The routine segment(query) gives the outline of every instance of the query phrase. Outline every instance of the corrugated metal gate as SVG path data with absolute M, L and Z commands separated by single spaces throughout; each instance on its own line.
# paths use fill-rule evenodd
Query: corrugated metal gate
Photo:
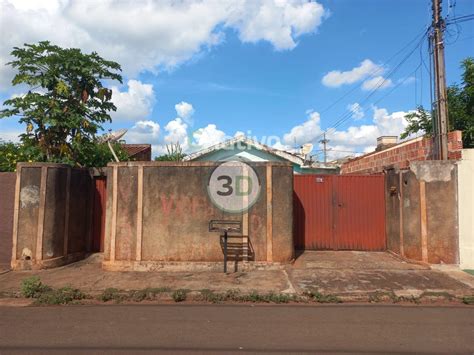
M 296 249 L 331 250 L 355 250 L 376 251 L 385 250 L 386 246 L 385 221 L 385 202 L 384 175 L 294 175 L 294 232 Z

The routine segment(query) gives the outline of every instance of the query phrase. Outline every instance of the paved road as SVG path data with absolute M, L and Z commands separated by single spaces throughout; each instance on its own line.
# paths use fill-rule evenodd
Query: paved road
M 120 351 L 135 352 L 155 350 L 181 352 L 196 350 L 206 354 L 213 351 L 227 352 L 315 352 L 345 352 L 349 351 L 370 352 L 438 352 L 454 353 L 474 351 L 474 307 L 443 307 L 356 305 L 300 306 L 195 305 L 117 305 L 113 306 L 93 306 L 0 308 L 0 353 L 39 351 L 46 353 L 57 352 L 94 352 L 109 351 L 115 353 Z

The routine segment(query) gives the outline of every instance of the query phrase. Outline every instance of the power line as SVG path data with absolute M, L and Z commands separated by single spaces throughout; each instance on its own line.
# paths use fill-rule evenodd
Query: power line
M 404 57 L 398 65 L 394 67 L 386 77 L 381 79 L 375 86 L 375 87 L 358 105 L 363 106 L 378 90 L 381 87 L 386 83 L 411 56 L 416 49 L 420 48 L 420 54 L 421 62 L 415 70 L 415 73 L 422 64 L 429 74 L 430 80 L 430 99 L 433 103 L 432 82 L 432 75 L 431 60 L 430 63 L 430 68 L 427 67 L 422 54 L 422 44 L 425 38 L 426 38 L 432 27 L 428 26 L 422 33 L 422 37 L 415 47 Z M 323 134 L 319 135 L 316 139 L 322 136 L 330 130 L 335 129 L 352 117 L 352 110 L 347 110 L 332 126 L 325 130 Z M 446 22 L 447 25 L 462 22 L 469 21 L 474 19 L 474 14 L 459 16 L 458 17 L 454 16 Z M 320 113 L 322 114 L 331 108 L 359 87 L 357 85 L 322 111 Z M 400 50 L 395 53 L 390 59 L 385 62 L 386 63 L 390 62 L 395 57 L 402 52 L 421 36 L 419 34 Z M 407 78 L 400 82 L 390 91 L 374 103 L 377 103 L 389 95 L 401 85 L 409 79 Z M 422 75 L 420 72 L 421 82 L 420 90 L 421 101 L 422 103 L 422 98 L 423 82 Z M 455 4 L 453 4 L 453 16 L 454 14 L 454 8 Z M 430 52 L 430 45 L 427 50 Z
M 425 38 L 429 30 L 429 26 L 424 32 L 422 37 L 415 47 L 390 71 L 386 78 L 382 78 L 376 85 L 374 89 L 362 100 L 362 104 L 359 101 L 359 105 L 364 105 L 377 91 L 380 87 L 386 83 L 388 79 L 390 79 L 398 70 L 411 56 L 414 52 L 421 44 Z M 352 113 L 353 112 L 349 111 L 341 117 L 333 126 L 326 131 L 326 132 L 330 129 L 334 129 L 338 127 L 350 118 Z
M 410 46 L 414 42 L 418 39 L 420 35 L 425 35 L 426 31 L 426 30 L 425 26 L 422 31 L 417 34 L 416 36 L 400 49 L 392 55 L 391 54 L 390 58 L 380 65 L 383 66 L 381 67 L 385 66 Z M 360 87 L 358 86 L 360 85 L 354 85 L 354 87 L 349 90 L 325 108 L 323 110 L 319 111 L 320 115 L 326 112 L 353 92 Z M 369 73 L 369 77 L 377 74 L 380 70 L 381 69 L 376 69 Z M 316 138 L 319 138 L 323 135 L 320 136 Z

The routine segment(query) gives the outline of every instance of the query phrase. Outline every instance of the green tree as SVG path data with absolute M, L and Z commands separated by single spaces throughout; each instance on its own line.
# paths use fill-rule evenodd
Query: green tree
M 182 161 L 183 159 L 186 155 L 187 154 L 183 153 L 182 148 L 179 142 L 175 144 L 171 143 L 173 144 L 166 145 L 167 153 L 159 156 L 155 157 L 155 161 Z
M 469 57 L 462 61 L 461 66 L 463 70 L 462 81 L 461 85 L 455 84 L 450 86 L 447 91 L 448 101 L 448 108 L 449 130 L 461 130 L 463 133 L 463 146 L 466 148 L 474 148 L 474 58 Z M 408 114 L 404 117 L 408 120 L 408 125 L 405 130 L 399 137 L 403 139 L 414 133 L 425 132 L 426 135 L 431 136 L 433 132 L 432 125 L 431 116 L 421 105 L 416 111 Z
M 104 122 L 111 121 L 109 112 L 117 109 L 111 100 L 113 92 L 103 86 L 103 81 L 108 79 L 122 81 L 120 65 L 116 62 L 105 60 L 96 53 L 86 54 L 75 48 L 62 48 L 44 41 L 37 44 L 26 44 L 21 48 L 15 46 L 11 54 L 16 59 L 8 63 L 18 71 L 12 81 L 12 85 L 29 85 L 29 91 L 25 94 L 5 101 L 4 105 L 8 107 L 0 112 L 0 118 L 19 116 L 19 122 L 26 125 L 26 132 L 20 136 L 23 147 L 38 147 L 40 152 L 39 161 L 60 162 L 84 166 L 85 153 L 96 148 L 96 135 Z
M 44 161 L 44 157 L 39 147 L 32 145 L 25 145 L 21 143 L 4 142 L 0 140 L 0 172 L 11 172 L 16 171 L 16 164 L 19 162 L 33 162 Z M 96 144 L 88 144 L 82 147 L 78 153 L 78 161 L 80 161 L 81 166 L 90 167 L 102 167 L 107 165 L 107 163 L 115 159 L 106 143 L 98 143 Z M 114 143 L 113 148 L 118 157 L 121 161 L 130 160 L 126 151 L 125 151 L 120 143 Z
M 406 121 L 407 119 L 408 124 L 404 132 L 400 136 L 401 139 L 406 139 L 410 135 L 421 131 L 425 133 L 427 136 L 431 136 L 432 132 L 432 124 L 431 117 L 430 113 L 425 110 L 422 106 L 418 106 L 415 112 L 408 113 L 405 117 Z
M 463 70 L 462 81 L 460 85 L 453 85 L 449 87 L 447 91 L 448 95 L 448 104 L 450 129 L 461 130 L 463 131 L 463 144 L 464 148 L 474 148 L 474 58 L 470 57 L 462 61 L 461 67 Z

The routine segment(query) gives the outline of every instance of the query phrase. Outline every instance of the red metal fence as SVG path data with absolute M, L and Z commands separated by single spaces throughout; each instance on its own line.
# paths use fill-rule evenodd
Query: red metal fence
M 384 175 L 295 175 L 294 180 L 294 222 L 295 249 L 333 250 L 365 250 L 370 251 L 385 250 L 386 246 L 385 221 L 385 198 Z

